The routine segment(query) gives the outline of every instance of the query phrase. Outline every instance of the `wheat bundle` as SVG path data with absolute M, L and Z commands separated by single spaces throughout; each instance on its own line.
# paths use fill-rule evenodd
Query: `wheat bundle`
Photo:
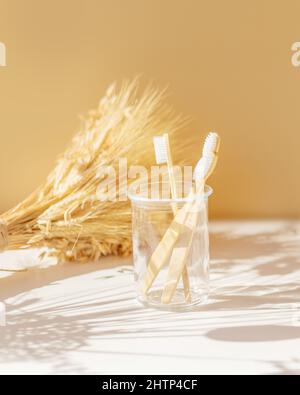
M 8 249 L 32 247 L 45 247 L 61 261 L 71 260 L 79 262 L 97 260 L 102 256 L 112 254 L 127 255 L 131 250 L 131 213 L 129 201 L 118 201 L 118 195 L 115 202 L 101 200 L 97 194 L 97 189 L 104 176 L 99 176 L 99 169 L 104 166 L 116 166 L 120 157 L 128 158 L 128 166 L 138 164 L 149 168 L 154 162 L 152 143 L 153 136 L 162 131 L 168 131 L 172 139 L 176 161 L 180 162 L 189 143 L 182 138 L 177 132 L 186 121 L 180 116 L 178 116 L 164 103 L 165 93 L 150 85 L 141 93 L 139 87 L 139 80 L 124 81 L 118 90 L 114 83 L 107 91 L 96 110 L 92 111 L 84 118 L 81 129 L 74 138 L 70 146 L 58 161 L 54 169 L 44 184 L 19 205 L 2 215 L 0 226 L 0 243 Z

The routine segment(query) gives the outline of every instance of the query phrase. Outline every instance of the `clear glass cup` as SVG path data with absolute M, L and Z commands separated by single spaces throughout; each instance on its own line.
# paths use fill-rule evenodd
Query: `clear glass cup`
M 129 195 L 132 205 L 133 252 L 135 280 L 138 300 L 146 306 L 171 310 L 177 310 L 188 309 L 205 302 L 209 294 L 209 255 L 208 212 L 208 198 L 213 192 L 209 186 L 205 186 L 204 193 L 197 197 L 193 194 L 189 193 L 182 194 L 182 198 L 175 199 L 162 197 L 162 192 L 154 197 L 147 195 L 130 191 Z M 163 191 L 164 186 L 158 190 Z

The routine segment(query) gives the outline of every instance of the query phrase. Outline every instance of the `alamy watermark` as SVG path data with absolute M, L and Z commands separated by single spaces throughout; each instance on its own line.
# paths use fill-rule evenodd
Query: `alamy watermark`
M 115 166 L 101 166 L 98 170 L 97 174 L 98 184 L 96 191 L 96 196 L 91 200 L 110 201 L 114 202 L 119 201 L 126 201 L 130 194 L 144 198 L 157 199 L 168 199 L 172 197 L 172 191 L 168 166 L 151 166 L 149 169 L 143 166 L 137 165 L 128 166 L 127 158 L 120 158 Z M 188 196 L 191 190 L 193 183 L 193 166 L 174 166 L 172 175 L 176 186 L 176 196 L 180 199 Z
M 6 65 L 6 47 L 4 43 L 0 42 L 0 67 L 5 67 Z
M 300 67 L 300 42 L 295 42 L 294 44 L 293 42 L 291 49 L 293 53 L 291 58 L 291 62 L 294 67 Z

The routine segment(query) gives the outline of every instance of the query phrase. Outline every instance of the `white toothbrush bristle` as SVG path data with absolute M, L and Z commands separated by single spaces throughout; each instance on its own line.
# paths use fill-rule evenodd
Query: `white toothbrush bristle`
M 155 151 L 156 160 L 157 164 L 163 164 L 167 163 L 167 151 L 166 142 L 164 136 L 158 136 L 153 138 L 154 147 Z
M 209 156 L 209 155 L 217 153 L 219 144 L 219 137 L 217 133 L 211 132 L 210 132 L 206 138 L 205 141 L 203 148 L 203 156 Z

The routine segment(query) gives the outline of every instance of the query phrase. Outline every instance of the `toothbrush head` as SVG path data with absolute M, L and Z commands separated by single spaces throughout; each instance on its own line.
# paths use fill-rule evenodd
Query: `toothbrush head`
M 210 132 L 206 138 L 205 141 L 203 148 L 203 156 L 217 155 L 217 154 L 219 150 L 220 142 L 220 138 L 218 134 L 214 132 Z
M 220 136 L 216 133 L 212 132 L 206 137 L 203 149 L 203 154 L 202 158 L 198 162 L 194 171 L 193 177 L 195 181 L 207 180 L 213 172 L 216 166 L 217 162 L 217 155 L 219 150 L 220 142 Z
M 153 138 L 153 140 L 155 152 L 156 161 L 158 165 L 167 163 L 167 146 L 166 135 L 162 135 L 164 136 L 157 136 Z

